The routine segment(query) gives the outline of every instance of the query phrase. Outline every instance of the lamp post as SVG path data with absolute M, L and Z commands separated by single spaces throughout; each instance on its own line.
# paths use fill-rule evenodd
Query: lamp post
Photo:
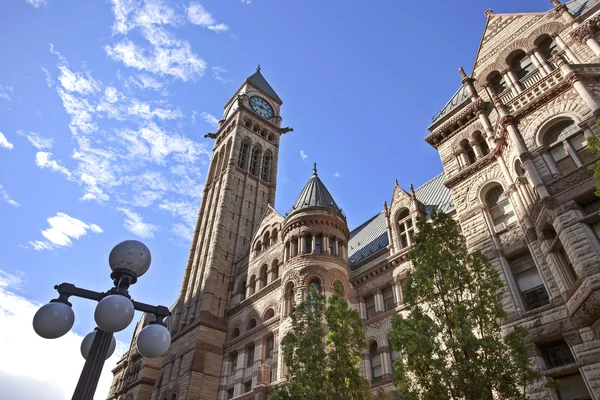
M 155 320 L 141 330 L 137 338 L 137 348 L 142 356 L 150 358 L 160 357 L 165 353 L 171 343 L 171 336 L 163 320 L 171 314 L 167 307 L 150 305 L 131 300 L 128 290 L 129 286 L 135 283 L 149 268 L 151 261 L 150 251 L 142 242 L 129 240 L 120 243 L 113 248 L 109 256 L 109 264 L 112 271 L 110 276 L 115 285 L 106 292 L 97 292 L 77 287 L 69 283 L 63 283 L 54 287 L 59 293 L 58 298 L 43 306 L 37 311 L 33 319 L 33 328 L 39 336 L 49 339 L 61 337 L 69 331 L 73 325 L 75 316 L 68 299 L 72 296 L 98 301 L 94 316 L 98 328 L 86 336 L 81 347 L 82 354 L 86 360 L 73 396 L 71 400 L 92 400 L 94 395 L 105 360 L 111 356 L 114 351 L 116 343 L 113 334 L 126 328 L 133 319 L 135 310 L 155 315 Z

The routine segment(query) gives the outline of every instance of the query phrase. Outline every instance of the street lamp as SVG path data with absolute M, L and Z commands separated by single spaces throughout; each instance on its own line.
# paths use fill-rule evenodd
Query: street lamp
M 98 301 L 94 316 L 98 328 L 85 337 L 81 346 L 81 352 L 86 361 L 73 396 L 71 400 L 92 400 L 94 395 L 105 360 L 111 356 L 115 349 L 116 343 L 112 333 L 123 331 L 133 320 L 135 310 L 155 315 L 155 319 L 140 331 L 137 338 L 137 349 L 142 356 L 150 358 L 160 357 L 165 353 L 171 342 L 170 333 L 163 320 L 171 314 L 167 307 L 150 305 L 133 301 L 128 292 L 129 286 L 135 283 L 149 268 L 151 261 L 150 250 L 142 243 L 133 239 L 116 244 L 109 256 L 109 264 L 112 271 L 110 276 L 115 286 L 108 291 L 101 293 L 76 287 L 69 283 L 63 283 L 54 287 L 60 293 L 58 298 L 43 306 L 37 311 L 33 319 L 33 328 L 39 336 L 48 339 L 53 339 L 63 336 L 73 327 L 75 316 L 68 299 L 72 296 Z

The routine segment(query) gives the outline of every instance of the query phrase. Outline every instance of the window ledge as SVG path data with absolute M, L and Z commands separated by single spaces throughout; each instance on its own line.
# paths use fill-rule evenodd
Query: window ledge
M 542 375 L 549 377 L 558 377 L 572 374 L 577 372 L 581 366 L 581 364 L 577 362 L 572 363 L 553 368 L 544 370 L 541 371 Z

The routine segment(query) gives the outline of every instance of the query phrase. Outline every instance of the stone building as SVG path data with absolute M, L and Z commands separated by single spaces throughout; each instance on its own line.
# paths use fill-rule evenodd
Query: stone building
M 336 283 L 341 284 L 350 302 L 360 309 L 369 343 L 361 366 L 374 388 L 391 389 L 392 361 L 400 356 L 389 348 L 390 316 L 403 310 L 402 283 L 410 266 L 406 256 L 413 243 L 415 217 L 440 209 L 455 216 L 471 249 L 480 249 L 500 272 L 505 285 L 503 300 L 508 315 L 503 328 L 524 325 L 535 348 L 535 360 L 544 378 L 527 389 L 532 399 L 600 399 L 600 200 L 594 196 L 594 178 L 588 167 L 594 160 L 585 138 L 600 133 L 595 121 L 600 114 L 600 0 L 573 0 L 565 4 L 552 0 L 553 9 L 542 13 L 507 14 L 485 13 L 487 22 L 470 76 L 460 69 L 462 85 L 431 123 L 426 141 L 439 151 L 444 171 L 421 187 L 407 191 L 395 184 L 393 196 L 379 213 L 350 232 L 343 213 L 318 176 L 317 168 L 287 215 L 274 210 L 279 144 L 285 132 L 280 115 L 281 100 L 259 71 L 250 76 L 228 102 L 216 133 L 213 155 L 180 292 L 169 323 L 174 341 L 162 359 L 142 359 L 133 346 L 116 366 L 109 400 L 184 400 L 265 399 L 273 386 L 286 376 L 278 344 L 289 327 L 289 314 L 293 303 L 301 300 L 312 283 L 327 295 Z M 548 376 L 563 383 L 559 391 L 544 388 Z

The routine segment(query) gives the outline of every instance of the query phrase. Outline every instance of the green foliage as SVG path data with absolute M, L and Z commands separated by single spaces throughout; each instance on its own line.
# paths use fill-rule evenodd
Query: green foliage
M 349 307 L 340 286 L 336 285 L 334 293 L 329 297 L 327 306 L 325 309 L 325 297 L 319 294 L 312 286 L 308 298 L 297 306 L 291 314 L 292 327 L 282 342 L 283 357 L 288 369 L 288 375 L 285 383 L 275 390 L 269 400 L 303 400 L 307 399 L 332 400 L 345 399 L 368 400 L 372 398 L 369 390 L 370 386 L 368 381 L 359 374 L 360 353 L 366 346 L 363 324 L 357 311 Z
M 598 156 L 600 155 L 600 141 L 597 136 L 593 135 L 594 136 L 588 137 L 587 142 L 588 146 L 592 153 Z M 594 171 L 594 177 L 599 180 L 596 184 L 596 190 L 595 192 L 596 196 L 600 196 L 600 159 L 588 168 Z M 597 120 L 596 124 L 600 127 L 600 120 Z
M 458 231 L 455 221 L 448 215 L 434 211 L 429 222 L 422 218 L 417 221 L 416 245 L 408 255 L 413 264 L 413 270 L 407 273 L 407 280 L 404 286 L 404 296 L 409 312 L 406 317 L 393 317 L 391 343 L 396 351 L 401 351 L 403 356 L 394 362 L 394 382 L 397 388 L 396 397 L 403 400 L 442 400 L 446 399 L 491 400 L 497 397 L 505 399 L 523 399 L 525 386 L 538 377 L 537 372 L 532 368 L 528 355 L 529 347 L 522 342 L 527 332 L 521 328 L 516 329 L 502 339 L 501 322 L 506 315 L 501 304 L 503 285 L 498 272 L 479 251 L 469 253 L 464 238 Z

